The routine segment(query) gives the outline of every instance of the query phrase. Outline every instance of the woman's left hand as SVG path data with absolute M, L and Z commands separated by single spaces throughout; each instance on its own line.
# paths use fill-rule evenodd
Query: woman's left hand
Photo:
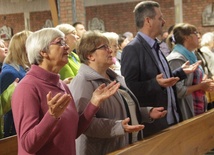
M 134 132 L 138 132 L 143 129 L 145 128 L 145 126 L 141 124 L 131 125 L 128 124 L 130 120 L 129 116 L 127 119 L 126 117 L 123 121 L 122 119 L 122 125 L 124 129 L 125 132 L 130 133 Z
M 182 66 L 183 71 L 187 74 L 193 73 L 198 67 L 201 63 L 201 60 L 200 60 L 195 63 L 191 65 L 190 65 L 189 61 L 185 62 Z
M 101 102 L 102 102 L 106 99 L 113 95 L 118 89 L 120 85 L 119 83 L 116 83 L 116 81 L 111 82 L 109 85 L 106 86 L 105 84 L 101 84 L 93 93 L 91 100 L 91 103 L 96 106 L 99 106 Z

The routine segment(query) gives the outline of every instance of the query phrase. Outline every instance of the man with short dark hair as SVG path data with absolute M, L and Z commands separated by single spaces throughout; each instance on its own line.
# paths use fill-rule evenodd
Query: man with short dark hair
M 83 33 L 87 32 L 86 31 L 86 30 L 84 26 L 81 22 L 75 22 L 73 25 L 75 28 L 77 32 L 77 34 L 79 37 L 80 39 L 82 37 Z
M 165 23 L 161 12 L 159 3 L 152 1 L 142 1 L 136 5 L 134 10 L 135 18 L 136 25 L 139 31 L 133 40 L 123 49 L 121 63 L 121 72 L 125 79 L 127 85 L 139 100 L 140 104 L 144 107 L 148 106 L 153 107 L 164 107 L 167 112 L 166 116 L 158 120 L 156 120 L 152 123 L 145 123 L 144 136 L 145 137 L 149 136 L 162 130 L 181 121 L 182 120 L 180 110 L 178 107 L 175 84 L 179 80 L 186 78 L 186 73 L 193 72 L 195 68 L 198 64 L 194 66 L 188 66 L 186 62 L 182 67 L 181 67 L 171 72 L 170 68 L 167 61 L 164 56 L 161 52 L 158 45 L 156 38 L 158 36 L 162 33 L 162 29 Z M 186 69 L 186 67 L 192 71 L 188 72 Z

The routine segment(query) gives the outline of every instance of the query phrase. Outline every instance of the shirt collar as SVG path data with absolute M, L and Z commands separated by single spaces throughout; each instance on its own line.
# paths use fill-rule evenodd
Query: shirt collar
M 154 46 L 155 42 L 156 41 L 147 35 L 139 31 L 138 34 L 142 37 L 143 37 L 144 40 L 148 43 L 151 48 Z

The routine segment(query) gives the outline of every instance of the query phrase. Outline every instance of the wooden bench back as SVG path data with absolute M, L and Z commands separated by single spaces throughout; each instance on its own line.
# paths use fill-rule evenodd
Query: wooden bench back
M 188 120 L 184 121 L 165 130 L 158 134 L 138 142 L 127 147 L 109 154 L 110 155 L 166 155 L 200 155 L 204 154 L 208 152 L 214 148 L 214 109 L 201 115 Z
M 0 139 L 0 155 L 17 155 L 18 151 L 17 138 L 16 134 L 15 136 L 7 137 L 9 138 Z
M 179 154 L 184 155 L 201 155 L 206 153 L 214 148 L 214 109 L 204 114 L 182 122 L 167 129 L 155 135 L 141 141 L 137 142 L 122 149 L 111 153 L 108 155 L 164 155 L 175 155 Z M 17 140 L 17 136 L 11 136 L 11 137 L 0 139 L 0 155 L 17 155 L 18 149 Z

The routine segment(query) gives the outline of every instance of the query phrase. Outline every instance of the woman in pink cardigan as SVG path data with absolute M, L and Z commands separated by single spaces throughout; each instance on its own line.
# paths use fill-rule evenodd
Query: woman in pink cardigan
M 93 116 L 98 111 L 100 103 L 115 93 L 119 86 L 116 82 L 113 82 L 107 86 L 103 84 L 98 87 L 94 92 L 90 101 L 84 112 L 80 115 L 77 113 L 72 96 L 66 84 L 59 79 L 59 71 L 68 61 L 68 52 L 69 48 L 64 39 L 64 34 L 55 28 L 44 28 L 44 29 L 37 31 L 30 35 L 26 42 L 26 47 L 29 61 L 32 65 L 30 70 L 18 85 L 16 88 L 12 97 L 12 108 L 18 139 L 18 155 L 76 155 L 75 146 L 75 140 L 81 133 L 87 129 Z

